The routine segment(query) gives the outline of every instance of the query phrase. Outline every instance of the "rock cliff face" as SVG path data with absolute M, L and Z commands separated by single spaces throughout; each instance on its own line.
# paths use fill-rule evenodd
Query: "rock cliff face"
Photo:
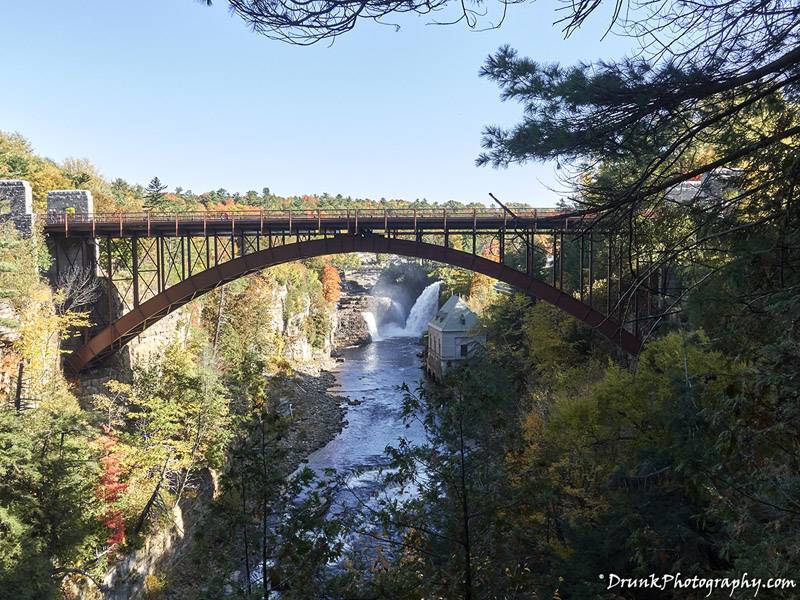
M 364 313 L 371 313 L 376 329 L 388 323 L 394 323 L 402 326 L 408 312 L 416 299 L 429 282 L 427 272 L 418 265 L 404 261 L 397 260 L 382 264 L 368 256 L 360 268 L 345 274 L 342 287 L 343 294 L 337 309 L 338 326 L 334 330 L 333 348 L 335 352 L 349 346 L 367 344 L 372 338 Z
M 369 298 L 365 295 L 348 295 L 342 297 L 337 308 L 337 326 L 335 330 L 333 344 L 336 351 L 352 346 L 359 346 L 370 342 L 371 336 L 366 322 L 363 313 L 368 310 Z
M 325 363 L 330 356 L 334 343 L 334 335 L 337 320 L 335 314 L 329 315 L 331 322 L 329 335 L 324 338 L 320 347 L 316 347 L 309 341 L 306 330 L 311 313 L 311 301 L 307 296 L 303 298 L 299 308 L 295 309 L 291 314 L 287 314 L 285 307 L 288 290 L 286 286 L 279 286 L 273 296 L 272 322 L 268 324 L 282 335 L 285 342 L 283 354 L 286 359 L 294 363 Z
M 358 346 L 371 342 L 371 337 L 369 329 L 363 313 L 371 310 L 371 302 L 369 294 L 379 279 L 382 269 L 375 259 L 365 254 L 362 258 L 362 266 L 357 269 L 345 272 L 342 281 L 342 296 L 337 306 L 336 317 L 337 321 L 334 330 L 332 343 L 334 352 L 350 346 Z
M 188 335 L 189 326 L 193 318 L 197 318 L 198 306 L 186 305 L 153 324 L 116 353 L 106 364 L 89 370 L 81 374 L 76 383 L 75 394 L 83 402 L 87 404 L 94 394 L 108 393 L 105 385 L 110 379 L 129 383 L 132 379 L 134 367 L 160 355 L 169 344 Z

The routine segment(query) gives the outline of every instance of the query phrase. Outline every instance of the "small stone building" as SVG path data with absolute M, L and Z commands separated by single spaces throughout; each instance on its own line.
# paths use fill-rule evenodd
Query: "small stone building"
M 477 334 L 478 317 L 458 295 L 453 295 L 441 308 L 429 323 L 428 328 L 427 371 L 436 378 L 441 379 L 447 371 L 473 355 L 477 349 L 485 344 L 485 336 Z

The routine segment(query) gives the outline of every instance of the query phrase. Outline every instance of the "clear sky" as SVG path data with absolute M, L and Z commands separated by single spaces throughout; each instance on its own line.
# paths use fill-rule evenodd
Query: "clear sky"
M 500 102 L 496 85 L 477 76 L 485 57 L 506 42 L 537 61 L 569 63 L 621 56 L 628 49 L 626 40 L 611 36 L 601 41 L 607 21 L 599 14 L 582 32 L 565 41 L 555 25 L 557 2 L 549 1 L 512 6 L 501 29 L 474 33 L 462 25 L 430 26 L 431 17 L 400 18 L 401 30 L 366 22 L 330 46 L 296 47 L 255 35 L 218 0 L 211 9 L 190 0 L 81 0 L 77 2 L 0 0 L 3 55 L 3 85 L 0 94 L 0 129 L 25 134 L 37 152 L 59 161 L 69 156 L 89 158 L 105 176 L 146 184 L 155 174 L 167 184 L 199 192 L 222 188 L 242 192 L 268 187 L 276 194 L 330 193 L 375 198 L 488 201 L 488 191 L 505 200 L 551 206 L 559 195 L 548 189 L 557 185 L 553 165 L 534 164 L 502 170 L 474 166 L 485 124 L 512 125 L 522 115 L 518 105 Z

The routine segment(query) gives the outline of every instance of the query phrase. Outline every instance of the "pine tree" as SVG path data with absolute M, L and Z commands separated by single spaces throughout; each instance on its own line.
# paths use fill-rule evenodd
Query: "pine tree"
M 152 209 L 161 209 L 165 208 L 165 192 L 168 186 L 162 183 L 158 177 L 154 177 L 145 189 L 145 207 Z

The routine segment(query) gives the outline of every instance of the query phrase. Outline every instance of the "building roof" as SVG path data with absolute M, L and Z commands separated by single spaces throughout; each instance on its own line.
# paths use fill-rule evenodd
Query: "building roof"
M 468 332 L 476 328 L 478 321 L 478 317 L 458 295 L 452 295 L 445 303 L 430 322 L 429 325 L 441 331 L 453 331 Z

